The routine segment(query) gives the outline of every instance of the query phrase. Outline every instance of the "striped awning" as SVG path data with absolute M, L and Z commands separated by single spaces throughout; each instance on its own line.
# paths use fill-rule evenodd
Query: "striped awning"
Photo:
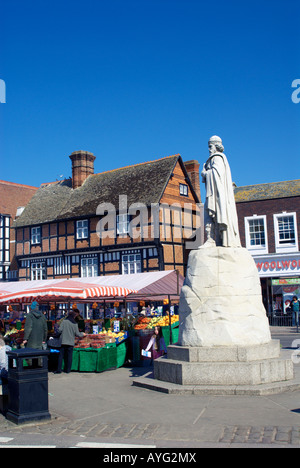
M 71 280 L 63 280 L 55 284 L 36 287 L 31 287 L 12 293 L 0 295 L 0 303 L 30 303 L 35 300 L 39 302 L 78 300 L 84 300 L 102 298 L 121 298 L 138 291 L 133 289 L 119 286 L 100 286 L 93 284 L 88 284 Z

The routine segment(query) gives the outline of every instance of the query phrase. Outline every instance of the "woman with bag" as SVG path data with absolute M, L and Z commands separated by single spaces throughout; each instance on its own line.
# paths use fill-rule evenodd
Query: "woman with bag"
M 151 356 L 153 360 L 154 360 L 160 357 L 164 354 L 167 354 L 167 349 L 164 338 L 163 337 L 162 330 L 160 326 L 156 326 L 154 329 L 154 334 L 151 338 L 147 347 L 145 351 L 148 352 L 151 348 Z
M 62 371 L 62 363 L 65 358 L 65 372 L 70 373 L 72 365 L 73 350 L 75 343 L 75 337 L 83 337 L 87 334 L 79 332 L 78 325 L 76 319 L 79 312 L 77 309 L 72 309 L 74 310 L 69 311 L 68 315 L 61 323 L 58 332 L 60 336 L 61 342 L 60 352 L 58 360 L 58 366 L 56 374 L 60 374 Z

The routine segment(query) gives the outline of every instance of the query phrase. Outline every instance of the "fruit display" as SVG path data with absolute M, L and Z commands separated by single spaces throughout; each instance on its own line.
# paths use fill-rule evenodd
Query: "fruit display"
M 161 317 L 159 321 L 154 325 L 156 326 L 168 326 L 170 325 L 169 316 L 163 316 L 165 317 Z M 174 324 L 179 321 L 179 315 L 172 315 L 171 318 L 171 325 Z
M 165 316 L 163 317 L 140 317 L 137 322 L 137 323 L 134 327 L 135 330 L 153 329 L 154 327 L 159 326 L 163 327 L 165 326 L 169 326 L 169 316 Z M 171 325 L 174 324 L 179 321 L 179 315 L 172 315 L 171 318 Z
M 135 330 L 141 330 L 146 329 L 150 322 L 151 322 L 151 318 L 147 317 L 140 317 L 137 322 L 135 326 L 134 327 Z
M 105 331 L 98 334 L 87 334 L 84 338 L 75 338 L 75 348 L 80 348 L 84 349 L 89 348 L 96 348 L 94 349 L 105 347 L 109 343 L 120 343 L 126 339 L 128 335 L 127 332 L 122 331 L 118 333 L 115 333 L 110 330 L 109 331 Z
M 150 321 L 146 328 L 149 329 L 151 329 L 158 325 L 158 324 L 162 319 L 162 317 L 153 317 Z

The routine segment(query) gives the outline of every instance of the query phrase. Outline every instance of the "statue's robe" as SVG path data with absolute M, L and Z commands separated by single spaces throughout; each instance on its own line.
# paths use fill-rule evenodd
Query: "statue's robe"
M 205 209 L 206 213 L 212 220 L 215 224 L 215 231 L 220 233 L 221 239 L 221 245 L 225 247 L 241 247 L 238 225 L 238 221 L 230 168 L 226 157 L 224 153 L 216 152 L 207 161 L 205 166 L 206 172 L 206 177 L 205 181 L 206 187 L 206 194 Z

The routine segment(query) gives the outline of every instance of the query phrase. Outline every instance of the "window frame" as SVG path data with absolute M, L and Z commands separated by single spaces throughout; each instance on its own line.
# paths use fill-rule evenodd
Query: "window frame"
M 298 251 L 298 241 L 297 220 L 297 216 L 296 212 L 280 212 L 282 213 L 273 214 L 274 228 L 275 243 L 275 247 L 276 253 L 294 252 Z M 292 217 L 293 219 L 294 231 L 295 241 L 294 243 L 290 242 L 286 242 L 284 243 L 280 242 L 280 238 L 279 219 L 284 217 Z
M 117 235 L 128 235 L 130 230 L 130 216 L 128 213 L 124 213 L 122 214 L 118 214 L 116 218 L 116 229 Z M 121 233 L 120 226 L 124 227 L 123 228 Z M 123 219 L 120 221 L 121 218 L 125 218 Z M 125 230 L 124 228 L 125 226 Z
M 263 255 L 268 254 L 268 240 L 267 223 L 267 219 L 266 215 L 252 215 L 254 216 L 245 217 L 244 219 L 245 227 L 245 231 L 246 247 L 249 252 L 254 255 Z M 250 222 L 256 220 L 263 220 L 264 231 L 265 239 L 265 245 L 252 245 L 251 242 Z
M 41 244 L 41 226 L 34 226 L 36 227 L 31 227 L 31 232 L 30 230 L 31 238 L 31 245 L 37 245 Z
M 96 255 L 92 256 L 81 256 L 80 263 L 80 277 L 82 277 L 86 278 L 98 276 L 99 272 L 99 264 L 98 257 L 99 256 Z M 88 274 L 91 272 L 93 274 Z M 83 264 L 86 263 L 85 265 Z
M 141 252 L 131 253 L 127 252 L 129 253 L 126 253 L 122 254 L 122 273 L 123 275 L 127 275 L 139 273 L 142 273 L 142 256 Z M 135 257 L 131 260 L 130 257 Z M 128 257 L 127 261 L 124 260 Z M 133 269 L 130 267 L 133 266 Z
M 46 264 L 44 261 L 38 261 L 34 262 L 31 262 L 30 269 L 30 276 L 32 281 L 39 280 L 43 280 L 47 279 Z M 36 266 L 39 265 L 38 267 Z
M 76 240 L 81 240 L 88 239 L 89 235 L 89 220 L 87 219 L 83 219 L 81 220 L 77 220 L 76 223 Z M 81 223 L 85 223 L 87 225 L 80 226 L 78 225 Z M 81 233 L 84 235 L 79 235 L 79 233 Z
M 179 190 L 180 196 L 183 196 L 188 197 L 189 195 L 189 188 L 187 184 L 181 183 L 179 185 Z

